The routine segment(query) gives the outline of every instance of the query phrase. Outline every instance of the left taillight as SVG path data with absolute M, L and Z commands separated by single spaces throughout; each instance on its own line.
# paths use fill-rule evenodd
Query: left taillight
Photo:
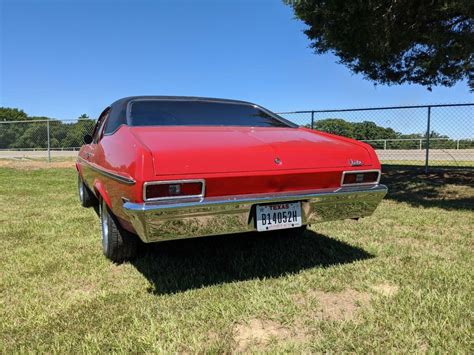
M 204 180 L 179 180 L 177 181 L 166 181 L 148 182 L 144 184 L 143 197 L 145 201 L 151 201 L 171 199 L 190 198 L 204 197 L 204 187 L 205 185 Z
M 380 170 L 372 170 L 370 171 L 357 171 L 343 172 L 341 184 L 342 186 L 347 185 L 375 184 L 379 182 L 380 176 Z

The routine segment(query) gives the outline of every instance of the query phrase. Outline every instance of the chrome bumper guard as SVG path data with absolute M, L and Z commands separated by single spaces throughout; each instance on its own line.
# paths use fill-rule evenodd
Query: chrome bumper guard
M 203 236 L 256 231 L 255 212 L 255 205 L 295 201 L 302 201 L 302 224 L 308 224 L 333 220 L 364 217 L 372 214 L 387 192 L 387 186 L 379 184 L 370 186 L 355 186 L 330 189 L 251 195 L 243 195 L 207 198 L 196 200 L 183 200 L 171 202 L 167 201 L 140 203 L 125 202 L 123 207 L 137 233 L 144 242 L 151 242 Z

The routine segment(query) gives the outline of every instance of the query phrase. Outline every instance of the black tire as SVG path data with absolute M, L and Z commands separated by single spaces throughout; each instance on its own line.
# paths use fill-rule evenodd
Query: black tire
M 80 202 L 83 207 L 91 207 L 95 205 L 98 203 L 96 198 L 90 190 L 84 183 L 82 179 L 78 173 L 78 193 Z
M 102 246 L 104 255 L 113 262 L 119 263 L 136 258 L 138 246 L 138 241 L 136 236 L 128 232 L 118 225 L 115 218 L 103 199 L 100 206 L 100 216 L 102 236 Z

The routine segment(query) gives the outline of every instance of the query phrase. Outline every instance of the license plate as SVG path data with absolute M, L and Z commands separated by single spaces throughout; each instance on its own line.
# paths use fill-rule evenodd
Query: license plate
M 299 227 L 302 225 L 301 212 L 301 202 L 294 202 L 292 203 L 280 203 L 268 205 L 257 205 L 256 208 L 257 231 L 266 231 Z

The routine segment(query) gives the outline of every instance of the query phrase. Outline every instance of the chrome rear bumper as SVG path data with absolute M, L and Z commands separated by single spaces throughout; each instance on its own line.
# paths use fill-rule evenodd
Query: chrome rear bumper
M 374 186 L 354 187 L 344 187 L 336 189 L 331 189 L 251 195 L 245 195 L 209 198 L 172 202 L 124 203 L 123 207 L 137 233 L 144 242 L 150 242 L 213 235 L 255 231 L 255 205 L 279 202 L 302 201 L 302 224 L 307 224 L 333 220 L 363 217 L 372 214 L 387 192 L 387 187 L 379 184 Z

